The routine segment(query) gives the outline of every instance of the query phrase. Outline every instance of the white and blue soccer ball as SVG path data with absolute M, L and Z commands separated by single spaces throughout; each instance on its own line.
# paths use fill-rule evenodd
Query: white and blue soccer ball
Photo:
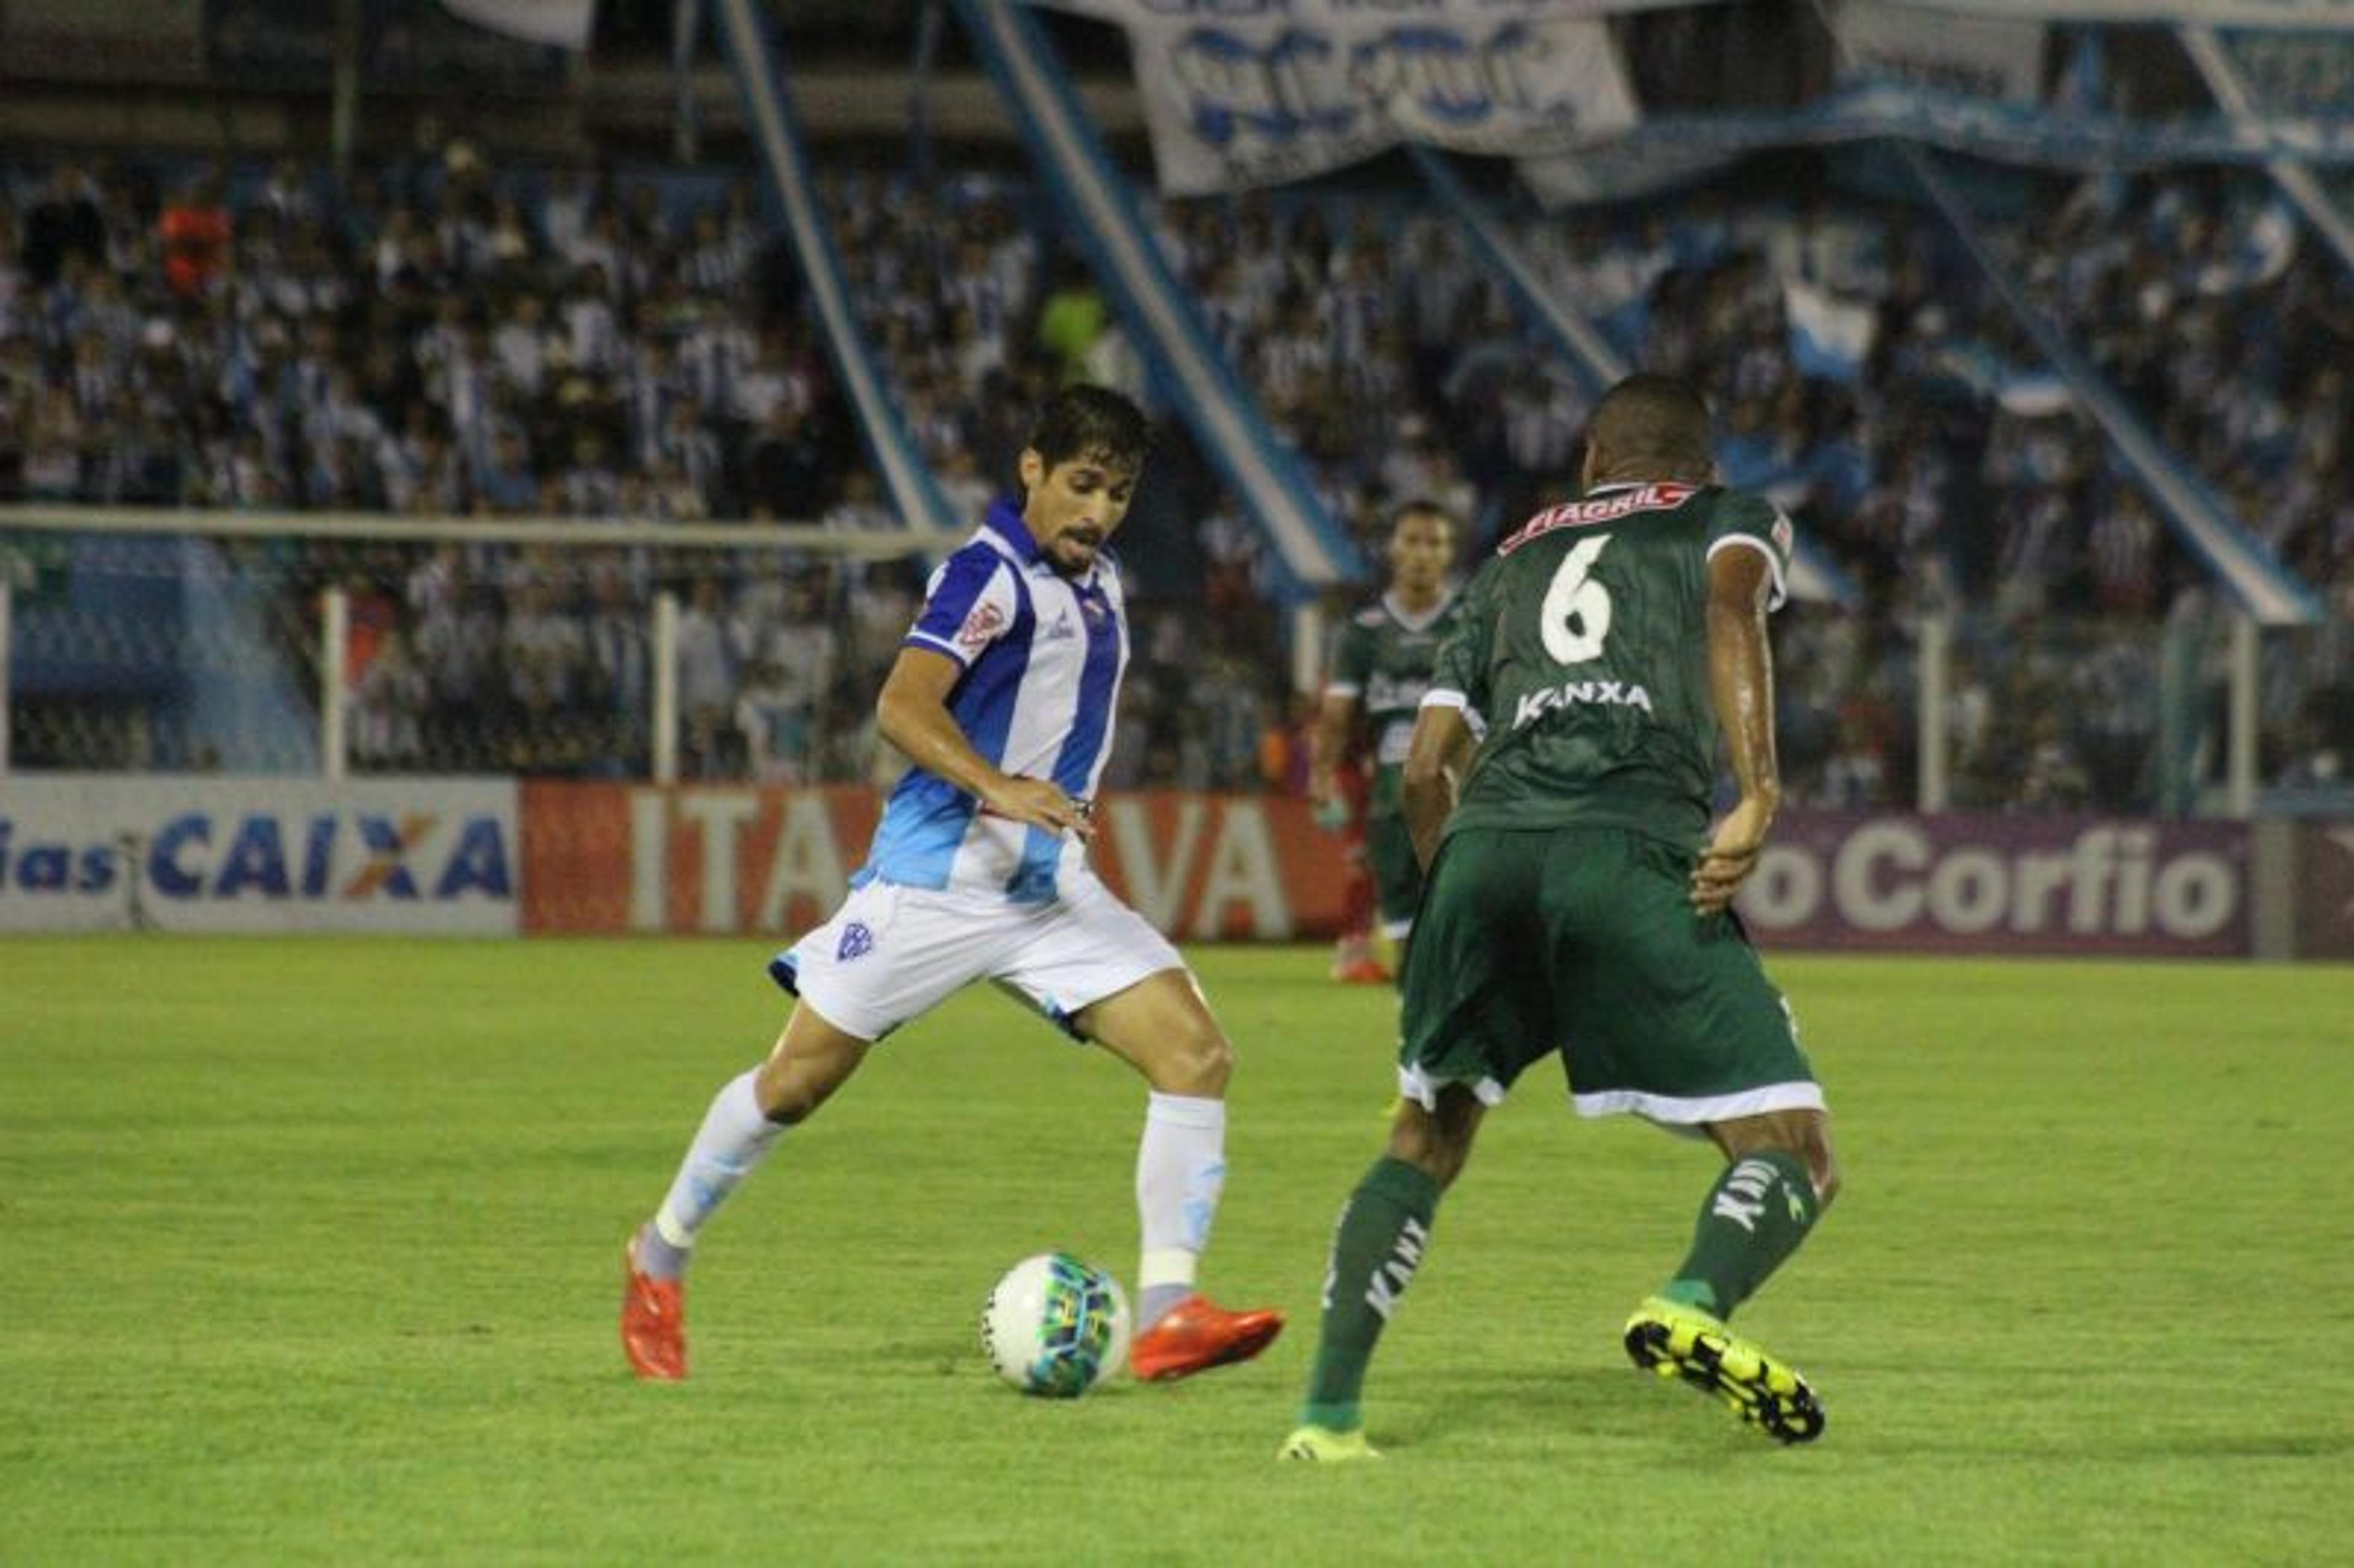
M 1008 1270 L 989 1295 L 981 1314 L 981 1337 L 983 1349 L 998 1375 L 1024 1393 L 1047 1398 L 1073 1398 L 1090 1391 L 1116 1372 L 1126 1361 L 1132 1325 L 1129 1302 L 1112 1274 L 1067 1253 L 1055 1251 L 1026 1257 Z

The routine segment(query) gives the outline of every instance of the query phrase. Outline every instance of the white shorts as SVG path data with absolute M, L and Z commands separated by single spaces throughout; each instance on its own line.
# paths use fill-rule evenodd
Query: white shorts
M 773 959 L 769 969 L 780 986 L 808 1001 L 825 1019 L 854 1036 L 872 1041 L 928 1011 L 970 982 L 985 978 L 1008 986 L 1069 1032 L 1071 1015 L 1160 971 L 1183 968 L 1182 959 L 1166 938 L 1093 876 L 1065 872 L 1067 895 L 1044 904 L 1011 904 L 1000 895 L 907 887 L 877 879 L 854 890 L 830 919 Z

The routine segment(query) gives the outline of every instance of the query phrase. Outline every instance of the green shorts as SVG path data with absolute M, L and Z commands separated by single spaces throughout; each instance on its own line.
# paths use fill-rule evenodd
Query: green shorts
M 1406 937 L 1413 926 L 1422 894 L 1423 879 L 1407 825 L 1401 816 L 1385 814 L 1368 817 L 1365 831 L 1366 861 L 1375 889 L 1379 916 L 1384 934 L 1394 938 Z
M 1522 831 L 1468 829 L 1448 836 L 1433 868 L 1405 968 L 1400 1079 L 1403 1091 L 1429 1106 L 1438 1086 L 1463 1083 L 1494 1104 L 1527 1066 L 1559 1049 L 1577 1111 L 1588 1116 L 1628 1111 L 1680 1127 L 1824 1104 L 1784 998 L 1771 983 L 1734 916 L 1700 917 L 1688 902 L 1695 853 L 1638 833 L 1606 827 Z

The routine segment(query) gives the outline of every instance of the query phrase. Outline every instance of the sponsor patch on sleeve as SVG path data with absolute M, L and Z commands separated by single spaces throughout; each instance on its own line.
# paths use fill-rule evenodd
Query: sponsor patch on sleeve
M 955 639 L 958 647 L 976 652 L 994 640 L 1005 626 L 1005 615 L 996 604 L 984 600 L 976 604 L 967 616 Z

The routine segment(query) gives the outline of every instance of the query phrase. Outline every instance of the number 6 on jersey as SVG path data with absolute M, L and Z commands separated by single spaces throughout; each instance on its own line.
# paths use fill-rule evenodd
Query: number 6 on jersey
M 1547 653 L 1558 663 L 1567 665 L 1588 662 L 1601 655 L 1612 620 L 1612 600 L 1605 585 L 1588 574 L 1612 535 L 1599 535 L 1582 541 L 1568 553 L 1553 575 L 1540 609 L 1541 632 Z

